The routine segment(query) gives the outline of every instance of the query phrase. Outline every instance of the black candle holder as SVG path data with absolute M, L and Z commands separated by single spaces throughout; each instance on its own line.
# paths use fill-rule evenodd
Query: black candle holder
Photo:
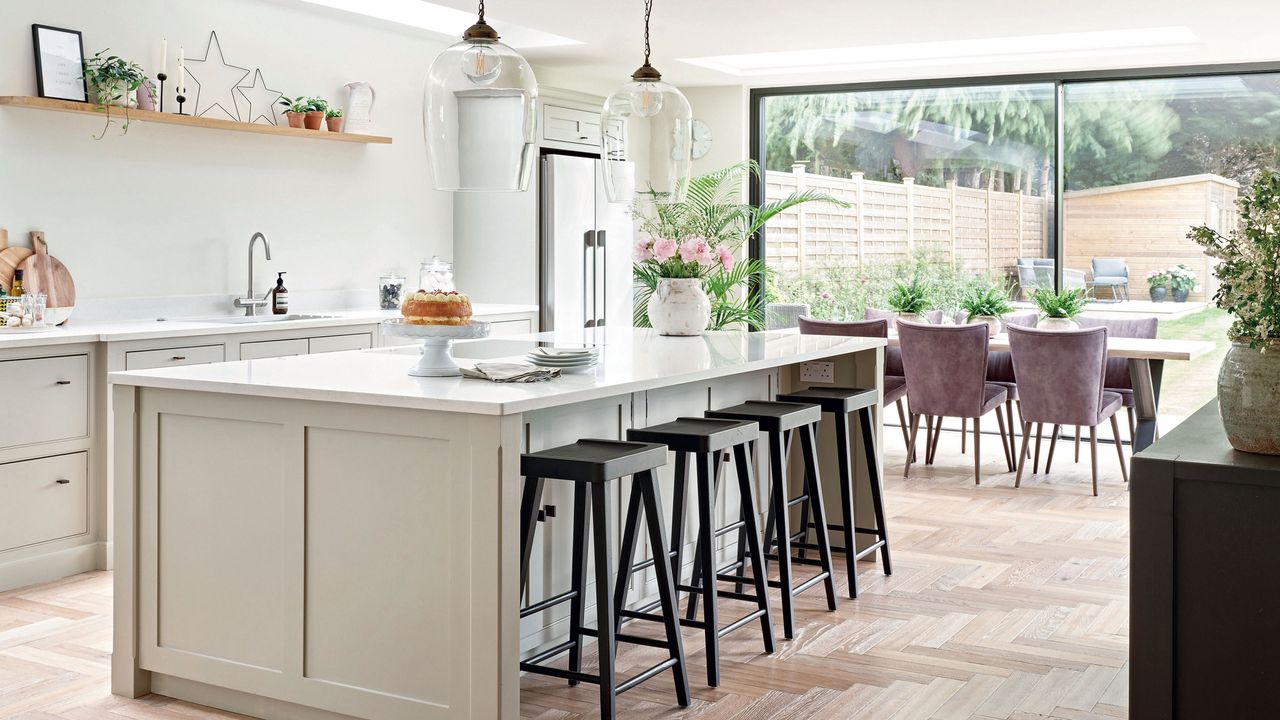
M 178 113 L 176 114 L 183 115 L 187 114 L 184 111 L 183 106 L 186 100 L 184 93 L 186 89 L 179 89 L 177 94 L 175 98 L 178 104 Z
M 164 88 L 164 84 L 167 79 L 167 74 L 163 72 L 157 74 L 156 78 L 159 82 L 159 89 L 158 112 L 164 112 L 164 99 L 165 95 Z

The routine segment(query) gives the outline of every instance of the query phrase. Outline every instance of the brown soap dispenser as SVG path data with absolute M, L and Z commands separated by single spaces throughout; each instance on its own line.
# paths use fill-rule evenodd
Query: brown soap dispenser
M 284 284 L 283 276 L 286 272 L 279 272 L 275 287 L 272 291 L 272 310 L 273 314 L 282 315 L 288 313 L 288 291 Z

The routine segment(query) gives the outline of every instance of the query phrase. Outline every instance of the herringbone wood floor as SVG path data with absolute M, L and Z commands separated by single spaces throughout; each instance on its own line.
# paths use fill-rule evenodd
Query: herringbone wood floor
M 991 442 L 984 485 L 973 486 L 971 458 L 960 455 L 956 435 L 944 435 L 935 468 L 916 467 L 911 480 L 902 481 L 900 443 L 888 432 L 888 507 L 895 573 L 887 578 L 871 563 L 862 564 L 860 600 L 843 600 L 837 613 L 828 613 L 818 591 L 798 601 L 798 637 L 771 656 L 761 655 L 758 632 L 742 630 L 723 641 L 722 687 L 706 688 L 700 633 L 685 631 L 694 703 L 687 711 L 675 706 L 668 674 L 648 682 L 619 698 L 620 715 L 627 718 L 850 718 L 915 720 L 929 718 L 1114 718 L 1127 716 L 1128 596 L 1128 496 L 1108 447 L 1101 457 L 1100 497 L 1090 496 L 1087 452 L 1078 466 L 1061 447 L 1053 474 L 1028 477 L 1016 491 Z M 155 696 L 129 701 L 109 694 L 111 584 L 109 573 L 89 573 L 59 582 L 0 594 L 0 717 L 45 720 L 226 718 L 233 715 Z M 548 678 L 526 677 L 522 683 L 522 717 L 544 720 L 592 717 L 596 700 L 595 687 L 569 688 Z M 619 676 L 654 662 L 656 650 L 623 646 Z

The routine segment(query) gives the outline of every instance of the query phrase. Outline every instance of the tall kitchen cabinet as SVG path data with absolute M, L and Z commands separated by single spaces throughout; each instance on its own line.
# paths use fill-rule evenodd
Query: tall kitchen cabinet
M 541 266 L 540 235 L 543 219 L 540 215 L 542 162 L 534 170 L 528 191 L 505 193 L 454 193 L 454 264 L 456 285 L 473 297 L 487 303 L 539 304 L 545 289 L 539 287 Z M 604 98 L 570 91 L 543 87 L 539 89 L 538 114 L 538 139 L 540 150 L 572 155 L 591 156 L 599 154 L 601 137 L 600 116 Z M 613 241 L 629 250 L 632 243 L 629 238 L 617 238 Z

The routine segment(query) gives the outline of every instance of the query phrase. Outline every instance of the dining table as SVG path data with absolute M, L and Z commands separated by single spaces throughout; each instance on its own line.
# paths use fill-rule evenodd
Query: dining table
M 1134 394 L 1136 428 L 1132 444 L 1133 453 L 1151 446 L 1158 434 L 1158 411 L 1164 365 L 1165 361 L 1190 361 L 1213 352 L 1214 342 L 1194 340 L 1150 338 L 1107 337 L 1107 357 L 1127 360 Z M 1003 332 L 991 337 L 988 348 L 989 352 L 1010 352 L 1009 336 Z M 890 330 L 888 341 L 890 347 L 898 347 L 897 331 Z

